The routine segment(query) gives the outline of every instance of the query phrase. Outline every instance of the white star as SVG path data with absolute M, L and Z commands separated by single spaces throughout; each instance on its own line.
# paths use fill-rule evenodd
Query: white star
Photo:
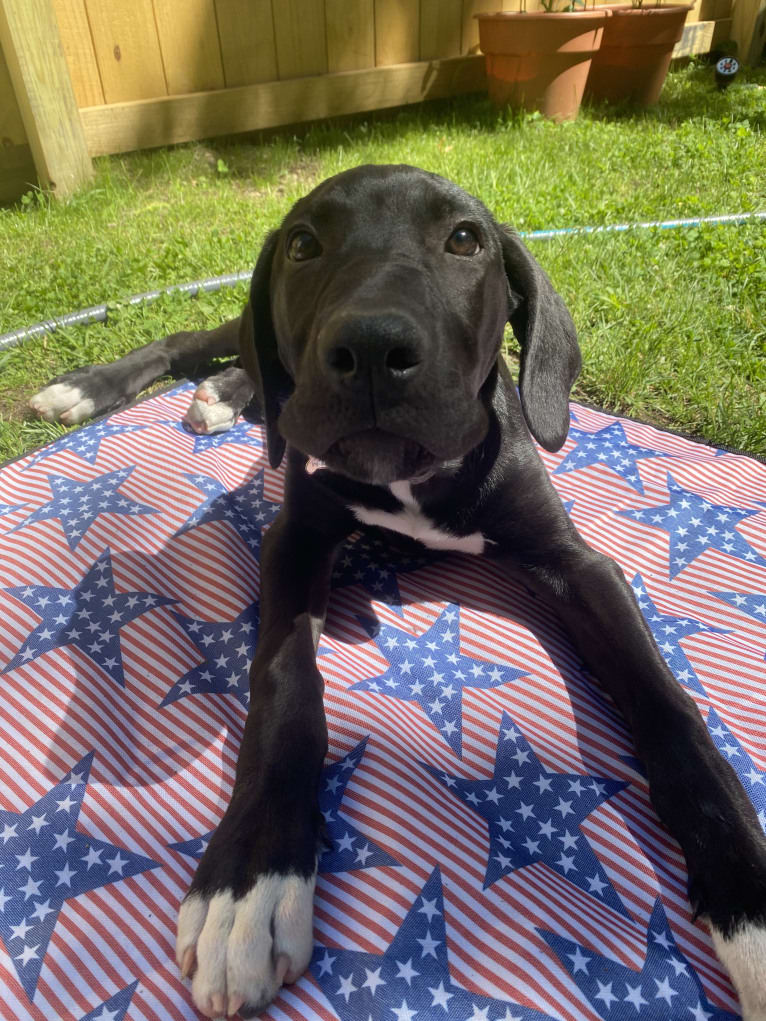
M 352 981 L 353 975 L 351 974 L 345 978 L 341 977 L 340 982 L 340 986 L 337 992 L 337 995 L 344 995 L 347 1004 L 349 1002 L 349 998 L 351 993 L 358 990 L 358 987 L 354 986 Z
M 395 961 L 399 970 L 395 977 L 405 979 L 410 986 L 412 978 L 417 976 L 420 974 L 412 968 L 412 958 L 406 962 Z
M 597 980 L 596 979 L 599 991 L 594 998 L 603 1000 L 604 1003 L 607 1009 L 611 1007 L 611 1003 L 617 1000 L 617 998 L 612 992 L 612 982 L 604 984 Z
M 678 991 L 672 989 L 669 983 L 668 976 L 661 982 L 655 978 L 654 980 L 658 988 L 654 998 L 664 998 L 670 1007 L 673 996 L 678 995 Z
M 429 987 L 429 991 L 432 995 L 433 999 L 431 1006 L 440 1006 L 447 1010 L 448 1010 L 448 1000 L 453 998 L 454 994 L 447 992 L 444 988 L 443 980 L 437 989 Z
M 587 976 L 588 972 L 587 965 L 591 959 L 584 956 L 579 947 L 576 947 L 575 953 L 567 955 L 573 963 L 573 973 L 575 974 L 579 971 L 583 971 Z
M 425 938 L 417 938 L 417 942 L 421 943 L 422 950 L 421 957 L 433 956 L 436 960 L 437 956 L 435 948 L 440 945 L 440 941 L 433 939 L 430 934 L 430 929 L 428 929 Z
M 365 967 L 366 979 L 361 988 L 369 988 L 373 996 L 378 985 L 386 984 L 385 981 L 380 978 L 381 966 L 373 972 Z
M 628 993 L 624 998 L 624 1002 L 630 1002 L 635 1007 L 637 1012 L 639 1012 L 642 1005 L 647 1005 L 648 1001 L 644 999 L 641 994 L 641 984 L 640 983 L 635 987 L 630 987 L 626 982 L 626 988 Z
M 440 910 L 436 907 L 437 897 L 430 901 L 429 901 L 422 897 L 423 902 L 423 906 L 418 909 L 418 913 L 422 913 L 426 914 L 428 922 L 430 923 L 434 916 L 440 914 Z
M 331 957 L 328 950 L 325 950 L 325 955 L 323 959 L 317 962 L 320 969 L 319 976 L 332 973 L 332 966 L 336 959 L 336 957 Z
M 401 1006 L 398 1008 L 390 1008 L 397 1017 L 397 1021 L 412 1021 L 417 1011 L 411 1010 L 408 1007 L 406 1000 L 403 1000 Z

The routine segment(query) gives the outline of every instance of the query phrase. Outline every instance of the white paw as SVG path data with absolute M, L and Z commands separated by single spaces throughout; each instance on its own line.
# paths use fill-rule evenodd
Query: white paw
M 183 421 L 195 432 L 201 434 L 210 434 L 229 430 L 235 423 L 240 412 L 225 401 L 219 401 L 219 393 L 214 378 L 204 381 L 197 389 L 191 403 L 184 416 Z
M 49 421 L 60 421 L 69 425 L 78 424 L 92 416 L 95 406 L 93 399 L 84 397 L 82 391 L 79 387 L 61 383 L 57 383 L 48 386 L 32 397 L 29 402 L 29 406 L 43 418 Z
M 766 927 L 748 922 L 739 927 L 729 938 L 725 938 L 721 932 L 711 925 L 711 933 L 718 956 L 729 972 L 740 999 L 743 1021 L 766 1021 Z
M 183 978 L 192 975 L 192 998 L 198 1010 L 208 1017 L 231 1016 L 241 1011 L 243 1017 L 252 1017 L 264 1010 L 275 997 L 283 983 L 295 981 L 307 967 L 312 953 L 312 924 L 315 877 L 269 875 L 260 877 L 253 888 L 238 901 L 227 891 L 208 896 L 192 892 L 182 903 L 178 920 L 176 957 Z

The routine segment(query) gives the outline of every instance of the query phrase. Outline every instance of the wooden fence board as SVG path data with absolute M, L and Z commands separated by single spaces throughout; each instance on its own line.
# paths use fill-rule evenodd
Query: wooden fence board
M 213 0 L 185 0 L 181 3 L 176 0 L 154 0 L 154 11 L 168 94 L 180 94 L 224 88 L 224 79 L 214 4 Z
M 287 79 L 302 76 L 324 74 L 327 70 L 327 56 L 324 0 L 273 0 L 272 8 L 273 12 L 279 79 Z
M 41 186 L 52 189 L 56 196 L 63 197 L 72 193 L 93 175 L 54 11 L 49 0 L 0 0 L 0 44 L 15 98 Z
M 53 0 L 53 5 L 78 107 L 104 104 L 105 100 L 87 17 L 84 0 Z
M 278 78 L 274 29 L 271 0 L 216 0 L 216 9 L 225 83 L 229 87 L 274 80 Z
M 106 104 L 150 98 L 166 95 L 167 90 L 151 0 L 109 0 L 108 5 L 101 0 L 85 0 L 87 13 Z
M 440 61 L 422 62 L 239 87 L 207 94 L 173 97 L 84 109 L 81 116 L 89 150 L 94 155 L 141 149 L 190 140 L 249 131 L 352 113 L 385 108 L 486 89 L 483 56 L 467 56 Z
M 28 144 L 25 130 L 3 53 L 0 47 L 0 205 L 16 200 L 38 181 L 31 150 Z
M 461 44 L 461 53 L 479 52 L 479 42 L 478 23 L 473 15 L 479 12 L 494 12 L 503 10 L 502 0 L 463 0 Z
M 418 61 L 420 52 L 420 0 L 375 0 L 374 6 L 375 28 L 375 63 L 377 67 Z
M 328 72 L 335 72 L 370 68 L 375 66 L 374 0 L 325 0 Z
M 462 8 L 462 0 L 421 0 L 420 21 L 420 60 L 446 58 L 460 54 L 463 13 Z

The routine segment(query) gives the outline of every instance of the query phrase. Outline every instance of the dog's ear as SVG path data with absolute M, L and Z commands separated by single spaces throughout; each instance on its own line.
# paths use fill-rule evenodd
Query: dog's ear
M 532 435 L 548 451 L 558 451 L 565 441 L 569 426 L 569 392 L 580 368 L 581 360 L 573 321 L 561 297 L 554 289 L 547 275 L 512 230 L 502 227 L 500 233 L 505 268 L 510 290 L 509 321 L 521 347 L 520 393 L 524 415 Z
M 282 405 L 293 390 L 293 382 L 279 358 L 277 342 L 272 319 L 270 295 L 270 282 L 273 261 L 279 238 L 279 231 L 273 231 L 267 236 L 252 275 L 249 301 L 242 314 L 240 326 L 240 355 L 242 364 L 254 382 L 266 428 L 269 462 L 274 469 L 280 466 L 286 444 L 277 427 L 277 421 Z

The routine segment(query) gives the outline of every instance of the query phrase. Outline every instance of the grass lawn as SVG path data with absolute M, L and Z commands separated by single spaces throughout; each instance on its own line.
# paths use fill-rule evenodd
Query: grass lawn
M 484 200 L 499 218 L 521 230 L 710 215 L 766 209 L 766 69 L 744 71 L 726 93 L 714 89 L 711 68 L 699 65 L 671 73 L 659 107 L 639 114 L 584 110 L 576 122 L 562 125 L 496 112 L 483 97 L 468 97 L 384 115 L 349 118 L 255 141 L 215 141 L 98 160 L 95 183 L 66 204 L 32 193 L 18 206 L 0 211 L 0 333 L 106 300 L 115 302 L 108 324 L 71 328 L 0 352 L 0 462 L 56 437 L 64 429 L 26 417 L 25 402 L 49 378 L 71 367 L 111 359 L 176 329 L 214 325 L 238 312 L 246 298 L 246 285 L 193 299 L 175 295 L 141 307 L 120 307 L 119 300 L 135 292 L 253 266 L 262 237 L 298 197 L 328 175 L 363 162 L 408 162 L 445 175 Z M 569 305 L 580 334 L 585 364 L 574 397 L 724 445 L 766 456 L 766 222 L 744 225 L 563 238 L 529 243 Z

